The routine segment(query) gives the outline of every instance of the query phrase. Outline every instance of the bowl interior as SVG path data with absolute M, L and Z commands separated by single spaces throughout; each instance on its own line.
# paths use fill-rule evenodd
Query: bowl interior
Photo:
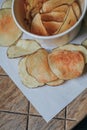
M 48 38 L 46 37 L 51 38 L 53 37 L 54 39 L 57 35 L 57 37 L 60 36 L 61 36 L 68 32 L 72 30 L 75 25 L 68 30 L 63 33 L 51 36 L 45 36 L 47 37 L 43 36 L 40 36 L 30 33 L 27 28 L 28 28 L 28 25 L 24 22 L 25 18 L 24 2 L 26 0 L 13 0 L 13 4 L 12 9 L 14 18 L 16 23 L 22 31 L 34 37 L 36 37 L 41 38 L 39 37 L 44 38 Z M 86 0 L 78 0 L 78 1 L 80 5 L 82 14 L 80 18 L 76 24 L 79 24 L 80 20 L 81 21 L 84 14 L 82 13 L 86 12 L 83 10 L 86 10 L 86 5 L 85 7 L 86 3 Z
M 24 21 L 25 17 L 24 4 L 24 0 L 14 0 L 13 5 L 13 9 L 14 15 L 16 19 L 16 20 L 21 27 L 27 31 L 26 28 L 27 26 Z

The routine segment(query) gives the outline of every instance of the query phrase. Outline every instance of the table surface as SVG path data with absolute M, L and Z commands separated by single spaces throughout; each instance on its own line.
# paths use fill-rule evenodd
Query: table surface
M 82 93 L 72 102 L 66 107 L 47 124 L 41 116 L 35 109 L 32 105 L 21 92 L 8 76 L 3 70 L 0 66 L 0 130 L 70 130 L 82 120 L 87 114 L 87 89 Z

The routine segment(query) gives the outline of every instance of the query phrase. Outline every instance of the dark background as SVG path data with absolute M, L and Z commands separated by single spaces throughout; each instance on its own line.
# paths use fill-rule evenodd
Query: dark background
M 87 116 L 73 129 L 74 130 L 87 130 Z

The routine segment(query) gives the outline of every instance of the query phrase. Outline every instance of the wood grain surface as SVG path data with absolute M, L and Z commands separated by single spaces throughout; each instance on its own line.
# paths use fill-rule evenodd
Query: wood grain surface
M 83 118 L 87 116 L 87 89 L 82 93 L 72 102 L 66 107 L 57 115 L 48 123 L 45 122 L 45 121 L 39 113 L 26 98 L 17 87 L 13 82 L 3 70 L 0 66 L 0 130 L 72 130 L 72 128 L 78 124 Z

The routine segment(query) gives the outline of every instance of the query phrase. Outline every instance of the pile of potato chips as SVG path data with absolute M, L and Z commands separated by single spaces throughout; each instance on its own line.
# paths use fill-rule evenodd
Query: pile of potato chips
M 23 84 L 29 88 L 34 88 L 46 85 L 53 86 L 57 86 L 63 83 L 68 80 L 75 78 L 76 78 L 82 75 L 85 67 L 85 64 L 87 64 L 87 40 L 83 41 L 82 45 L 68 44 L 64 45 L 54 49 L 49 52 L 45 49 L 41 47 L 41 45 L 34 40 L 24 39 L 22 39 L 22 33 L 16 25 L 13 19 L 11 11 L 11 4 L 12 0 L 8 0 L 4 2 L 2 6 L 2 9 L 0 9 L 0 46 L 8 47 L 7 50 L 7 54 L 8 58 L 21 58 L 18 65 L 19 71 L 19 75 L 21 80 Z
M 24 6 L 26 14 L 25 18 L 28 24 L 29 30 L 32 33 L 39 35 L 46 36 L 58 34 L 63 32 L 69 29 L 70 28 L 77 22 L 81 15 L 81 10 L 79 4 L 76 0 L 25 0 Z

